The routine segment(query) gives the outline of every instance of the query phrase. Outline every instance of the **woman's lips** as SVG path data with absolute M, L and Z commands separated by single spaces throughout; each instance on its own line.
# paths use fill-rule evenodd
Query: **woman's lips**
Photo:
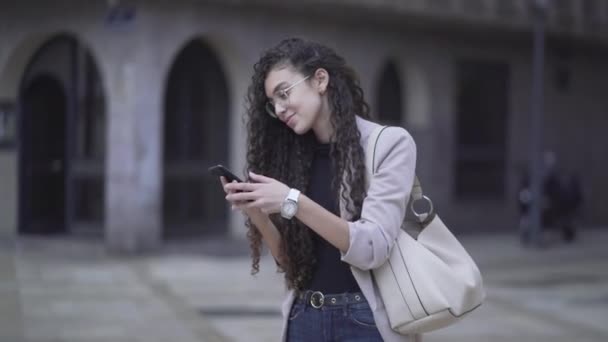
M 292 115 L 288 117 L 288 118 L 285 122 L 285 124 L 291 127 L 290 122 L 291 124 L 293 117 L 294 119 L 295 114 L 292 114 Z

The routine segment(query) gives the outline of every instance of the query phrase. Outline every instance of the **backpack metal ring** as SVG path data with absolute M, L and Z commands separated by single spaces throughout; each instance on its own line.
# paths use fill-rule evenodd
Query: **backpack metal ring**
M 427 216 L 425 217 L 431 216 L 434 210 L 434 207 L 432 202 L 431 199 L 424 195 L 421 198 L 413 200 L 410 205 L 412 213 L 415 215 L 419 222 L 422 222 L 423 220 L 421 216 L 426 214 Z M 429 205 L 429 209 L 428 212 L 424 213 L 419 213 L 415 211 L 414 205 L 419 199 L 423 199 L 427 201 Z

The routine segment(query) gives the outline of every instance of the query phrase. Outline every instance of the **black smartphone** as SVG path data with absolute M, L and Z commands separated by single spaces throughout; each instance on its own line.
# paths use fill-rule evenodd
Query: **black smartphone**
M 238 182 L 243 182 L 241 179 L 225 167 L 222 165 L 217 165 L 210 167 L 208 170 L 211 174 L 218 177 L 223 176 L 225 177 L 228 182 L 232 182 L 236 180 Z

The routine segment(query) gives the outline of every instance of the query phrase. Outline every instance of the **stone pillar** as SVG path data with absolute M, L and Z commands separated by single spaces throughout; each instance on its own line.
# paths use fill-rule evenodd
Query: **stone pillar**
M 451 194 L 453 173 L 451 165 L 452 154 L 450 146 L 452 126 L 451 81 L 450 63 L 446 63 L 445 59 L 435 57 L 430 53 L 423 53 L 419 52 L 408 57 L 405 70 L 405 81 L 406 126 L 416 141 L 417 147 L 417 173 L 425 193 L 430 195 L 435 207 L 448 207 Z
M 433 117 L 432 112 L 433 101 L 431 89 L 431 82 L 426 65 L 416 60 L 409 60 L 404 62 L 405 67 L 403 96 L 405 105 L 405 126 L 415 139 L 417 147 L 417 173 L 423 182 L 423 189 L 430 192 L 433 185 L 423 181 L 429 178 L 428 174 L 433 167 L 432 162 L 433 135 L 432 128 L 432 121 Z
M 233 94 L 230 100 L 232 101 L 231 108 L 230 141 L 230 167 L 240 175 L 246 164 L 247 141 L 247 131 L 242 119 L 245 108 L 245 99 L 251 76 L 253 62 L 248 63 L 234 58 L 230 66 L 238 71 L 226 74 L 234 76 L 228 83 L 232 85 L 231 94 Z M 245 217 L 240 211 L 230 211 L 228 225 L 229 237 L 244 240 L 246 237 Z
M 108 102 L 109 108 L 107 142 L 106 181 L 106 242 L 109 249 L 116 252 L 135 253 L 156 249 L 161 244 L 162 214 L 161 202 L 162 190 L 162 129 L 161 88 L 164 84 L 161 70 L 154 59 L 154 45 L 135 44 L 137 48 L 130 48 L 132 55 L 117 57 L 116 61 L 108 62 L 110 73 L 107 78 L 109 97 Z

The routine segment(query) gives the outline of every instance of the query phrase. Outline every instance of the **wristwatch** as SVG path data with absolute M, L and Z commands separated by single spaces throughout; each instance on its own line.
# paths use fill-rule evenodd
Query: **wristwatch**
M 281 205 L 280 213 L 283 218 L 288 219 L 292 219 L 297 212 L 298 208 L 298 201 L 300 194 L 299 190 L 291 188 L 287 196 Z

